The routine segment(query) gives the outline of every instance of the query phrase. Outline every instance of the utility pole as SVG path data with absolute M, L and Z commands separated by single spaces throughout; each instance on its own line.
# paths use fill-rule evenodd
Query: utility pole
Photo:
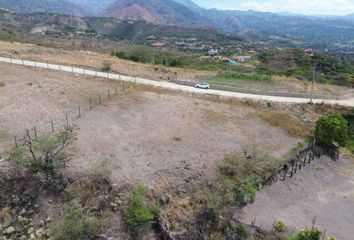
M 314 64 L 313 69 L 313 75 L 312 79 L 311 92 L 310 104 L 314 103 L 313 102 L 313 97 L 314 85 L 316 74 L 316 68 Z

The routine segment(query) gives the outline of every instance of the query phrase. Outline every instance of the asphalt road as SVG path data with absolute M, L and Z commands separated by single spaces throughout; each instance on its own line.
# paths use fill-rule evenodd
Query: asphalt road
M 208 90 L 198 89 L 193 87 L 181 85 L 169 82 L 152 80 L 140 78 L 131 77 L 118 74 L 96 71 L 91 69 L 87 69 L 62 65 L 52 64 L 45 63 L 18 59 L 12 59 L 8 58 L 0 57 L 0 62 L 8 63 L 52 70 L 84 75 L 91 76 L 103 77 L 115 80 L 125 81 L 130 82 L 134 82 L 138 84 L 144 84 L 162 88 L 181 91 L 193 93 L 206 94 L 235 98 L 244 99 L 248 99 L 268 101 L 272 102 L 295 103 L 308 103 L 310 100 L 307 98 L 300 98 L 277 96 L 250 94 L 217 90 L 210 89 Z M 354 98 L 349 99 L 341 100 L 318 99 L 314 99 L 313 102 L 316 103 L 337 104 L 343 106 L 354 107 Z

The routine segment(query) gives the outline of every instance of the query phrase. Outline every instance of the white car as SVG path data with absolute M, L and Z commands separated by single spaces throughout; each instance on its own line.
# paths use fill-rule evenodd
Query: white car
M 195 88 L 206 89 L 210 89 L 210 85 L 207 83 L 199 83 L 195 85 Z

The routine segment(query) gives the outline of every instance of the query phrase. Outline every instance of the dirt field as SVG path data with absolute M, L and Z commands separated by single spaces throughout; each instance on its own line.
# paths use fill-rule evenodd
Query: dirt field
M 256 225 L 260 226 L 266 229 L 270 229 L 275 221 L 280 220 L 287 224 L 290 228 L 295 228 L 300 231 L 302 228 L 312 226 L 312 221 L 316 216 L 316 226 L 322 229 L 326 229 L 327 236 L 333 236 L 340 240 L 349 240 L 353 239 L 354 231 L 353 225 L 354 221 L 354 159 L 349 157 L 342 157 L 337 163 L 326 157 L 316 160 L 313 165 L 309 165 L 293 178 L 289 178 L 284 182 L 279 182 L 262 190 L 254 204 L 247 206 L 240 212 L 236 213 L 235 217 L 240 219 L 246 223 L 250 223 L 256 216 Z
M 88 99 L 93 96 L 96 97 L 98 93 L 104 93 L 109 89 L 115 89 L 117 82 L 101 79 L 78 77 L 73 75 L 54 72 L 54 71 L 41 70 L 24 67 L 14 66 L 7 64 L 0 64 L 0 81 L 3 85 L 0 89 L 0 141 L 6 137 L 11 137 L 16 134 L 23 134 L 25 128 L 29 129 L 35 126 L 41 130 L 40 128 L 45 122 L 48 126 L 48 121 L 52 119 L 65 118 L 65 112 L 72 111 L 78 106 L 89 106 Z M 60 123 L 55 121 L 56 125 Z
M 163 94 L 135 90 L 125 94 L 121 94 L 116 98 L 97 107 L 90 111 L 86 111 L 82 118 L 74 120 L 79 128 L 77 141 L 74 148 L 75 153 L 72 169 L 80 171 L 104 171 L 106 168 L 112 170 L 112 178 L 118 182 L 138 182 L 151 185 L 162 177 L 167 177 L 171 183 L 176 180 L 182 180 L 187 176 L 200 173 L 201 177 L 210 175 L 216 163 L 227 154 L 239 149 L 242 145 L 249 147 L 257 146 L 276 156 L 282 156 L 297 143 L 297 139 L 291 137 L 283 130 L 273 127 L 259 119 L 255 118 L 249 113 L 253 107 L 240 104 L 214 103 L 208 100 L 203 100 L 177 94 L 161 93 Z M 0 117 L 2 136 L 10 137 L 16 134 L 21 134 L 25 128 L 31 128 L 58 116 L 63 116 L 66 111 L 74 109 L 78 105 L 86 104 L 89 97 L 117 85 L 112 82 L 90 78 L 79 77 L 59 73 L 16 66 L 0 65 L 1 80 L 5 85 L 0 88 Z M 189 166 L 191 170 L 186 170 L 185 164 Z

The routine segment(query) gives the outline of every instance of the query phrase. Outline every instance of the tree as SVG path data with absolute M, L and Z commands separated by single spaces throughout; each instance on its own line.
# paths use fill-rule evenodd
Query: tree
M 323 117 L 322 117 L 316 122 L 315 135 L 316 142 L 319 146 L 328 147 L 332 146 L 335 143 L 339 145 L 340 146 L 345 146 L 348 138 L 348 131 L 349 131 L 347 122 L 343 117 L 338 115 L 333 115 L 335 116 Z
M 13 166 L 17 173 L 21 173 L 22 175 L 35 176 L 39 178 L 45 188 L 51 187 L 56 181 L 58 172 L 67 166 L 67 163 L 71 160 L 71 156 L 65 151 L 74 139 L 75 138 L 74 127 L 67 127 L 62 131 L 54 135 L 43 137 L 38 139 L 33 139 L 29 130 L 26 130 L 26 134 L 22 142 L 23 144 L 13 149 L 8 155 L 7 160 Z

